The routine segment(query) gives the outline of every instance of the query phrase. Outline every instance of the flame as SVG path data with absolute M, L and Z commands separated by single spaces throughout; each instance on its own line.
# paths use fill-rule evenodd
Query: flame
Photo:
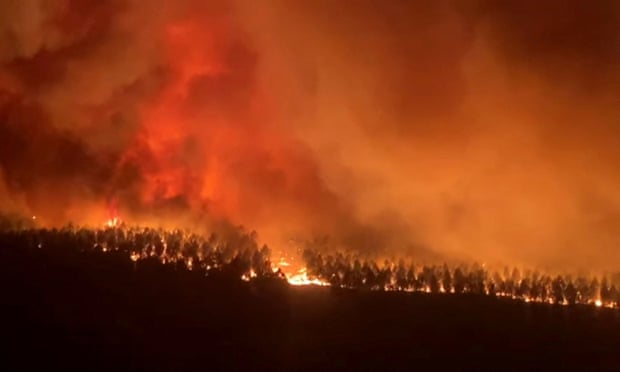
M 241 278 L 241 280 L 248 282 L 253 279 L 257 277 L 257 275 L 255 271 L 254 270 L 250 270 L 249 274 L 243 274 Z
M 285 275 L 289 284 L 295 286 L 311 285 L 322 286 L 330 286 L 330 283 L 315 277 L 309 277 L 307 271 L 307 267 L 302 267 L 297 270 L 292 269 L 292 264 L 284 257 L 280 257 L 279 261 L 275 266 L 273 271 L 282 271 Z
M 115 227 L 120 225 L 120 219 L 117 218 L 117 217 L 113 217 L 115 218 L 108 219 L 105 224 L 105 226 L 110 227 Z
M 330 286 L 330 283 L 321 280 L 317 278 L 310 278 L 307 273 L 307 269 L 302 267 L 297 273 L 287 276 L 287 280 L 290 285 L 297 286 L 309 285 L 322 286 Z

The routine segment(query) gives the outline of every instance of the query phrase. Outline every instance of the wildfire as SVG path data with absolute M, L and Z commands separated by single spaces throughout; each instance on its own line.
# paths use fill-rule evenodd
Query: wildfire
M 287 280 L 290 285 L 297 286 L 307 285 L 326 286 L 330 286 L 330 282 L 323 281 L 317 278 L 309 278 L 307 272 L 307 268 L 302 268 L 296 273 L 291 275 L 287 275 Z
M 311 285 L 320 286 L 330 286 L 330 282 L 314 277 L 310 277 L 307 272 L 307 268 L 304 266 L 300 266 L 295 263 L 294 257 L 286 257 L 282 255 L 274 266 L 274 271 L 279 271 L 285 274 L 288 284 L 295 286 Z
M 257 275 L 255 271 L 254 270 L 250 270 L 250 272 L 242 275 L 241 280 L 248 282 L 253 279 L 257 277 Z
M 110 228 L 120 226 L 121 222 L 119 215 L 118 206 L 118 202 L 116 199 L 112 199 L 109 203 L 108 208 L 108 220 L 106 221 L 105 226 L 110 227 Z
M 120 219 L 117 218 L 117 217 L 113 217 L 115 218 L 108 219 L 105 224 L 105 226 L 110 227 L 115 227 L 120 225 Z
M 312 251 L 303 251 L 303 261 L 299 262 L 293 257 L 282 255 L 275 261 L 271 261 L 271 253 L 267 247 L 259 247 L 250 234 L 240 230 L 240 244 L 236 246 L 220 240 L 214 235 L 207 237 L 180 230 L 169 230 L 138 227 L 129 227 L 117 217 L 111 217 L 98 229 L 77 228 L 69 226 L 60 230 L 30 229 L 18 236 L 26 239 L 24 245 L 33 242 L 39 249 L 47 245 L 48 240 L 65 239 L 66 246 L 77 245 L 82 249 L 92 249 L 102 252 L 124 252 L 133 263 L 148 259 L 157 259 L 163 264 L 172 264 L 189 271 L 198 271 L 208 277 L 212 271 L 240 275 L 236 277 L 247 282 L 263 277 L 279 278 L 287 281 L 291 286 L 313 286 L 386 291 L 414 292 L 439 295 L 462 294 L 471 294 L 531 303 L 542 303 L 561 306 L 586 305 L 597 307 L 618 308 L 620 295 L 616 276 L 591 277 L 553 276 L 543 273 L 505 269 L 504 273 L 493 271 L 484 265 L 432 266 L 409 264 L 401 260 L 397 263 L 386 261 L 382 264 L 339 254 L 335 256 L 325 255 Z

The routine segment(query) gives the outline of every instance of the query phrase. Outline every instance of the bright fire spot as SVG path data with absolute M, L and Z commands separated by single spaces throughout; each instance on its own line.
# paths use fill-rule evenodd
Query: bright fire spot
M 289 284 L 295 286 L 309 285 L 326 286 L 331 285 L 326 281 L 321 280 L 317 278 L 312 278 L 308 277 L 307 273 L 307 269 L 303 267 L 295 272 L 290 262 L 284 257 L 280 257 L 280 258 L 275 266 L 274 271 L 275 273 L 279 270 L 284 273 L 286 277 Z
M 120 220 L 116 217 L 109 219 L 105 224 L 106 226 L 111 227 L 115 227 L 119 225 L 120 224 Z
M 602 302 L 600 299 L 595 301 L 595 306 L 597 307 L 601 307 L 603 303 Z
M 254 270 L 250 270 L 249 274 L 243 274 L 241 278 L 242 280 L 247 282 L 254 278 L 258 277 L 257 276 L 256 272 Z
M 298 273 L 293 275 L 287 276 L 288 283 L 295 286 L 308 285 L 327 286 L 331 285 L 329 283 L 321 280 L 317 278 L 309 278 L 305 268 L 302 268 Z

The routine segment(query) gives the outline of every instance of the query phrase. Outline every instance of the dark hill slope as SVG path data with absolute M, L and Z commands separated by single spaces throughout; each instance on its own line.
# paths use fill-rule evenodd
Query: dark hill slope
M 451 367 L 460 369 L 557 368 L 617 369 L 620 365 L 620 314 L 617 310 L 580 306 L 565 307 L 522 303 L 486 297 L 336 290 L 328 288 L 291 287 L 276 278 L 246 283 L 223 274 L 207 278 L 183 268 L 147 260 L 134 263 L 121 254 L 96 252 L 81 253 L 69 249 L 66 254 L 38 249 L 0 246 L 0 286 L 3 326 L 2 364 L 11 369 L 138 370 L 217 370 L 221 369 L 272 370 L 415 369 L 420 366 Z

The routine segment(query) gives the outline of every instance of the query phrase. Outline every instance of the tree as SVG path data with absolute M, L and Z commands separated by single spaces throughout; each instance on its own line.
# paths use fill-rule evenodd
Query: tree
M 576 303 L 577 299 L 577 291 L 575 287 L 572 282 L 568 282 L 565 289 L 565 298 L 569 305 L 573 305 Z
M 551 288 L 552 290 L 552 296 L 554 303 L 562 303 L 564 300 L 564 284 L 562 279 L 559 275 L 552 282 Z
M 446 264 L 444 264 L 443 269 L 442 284 L 445 291 L 446 292 L 451 292 L 453 285 L 452 281 L 453 282 L 450 270 Z
M 606 276 L 603 276 L 600 286 L 600 298 L 604 303 L 608 303 L 612 301 L 610 294 L 609 282 Z
M 454 275 L 454 285 L 455 293 L 463 293 L 466 285 L 465 280 L 466 282 L 465 277 L 461 270 L 461 268 L 460 267 L 455 270 Z

